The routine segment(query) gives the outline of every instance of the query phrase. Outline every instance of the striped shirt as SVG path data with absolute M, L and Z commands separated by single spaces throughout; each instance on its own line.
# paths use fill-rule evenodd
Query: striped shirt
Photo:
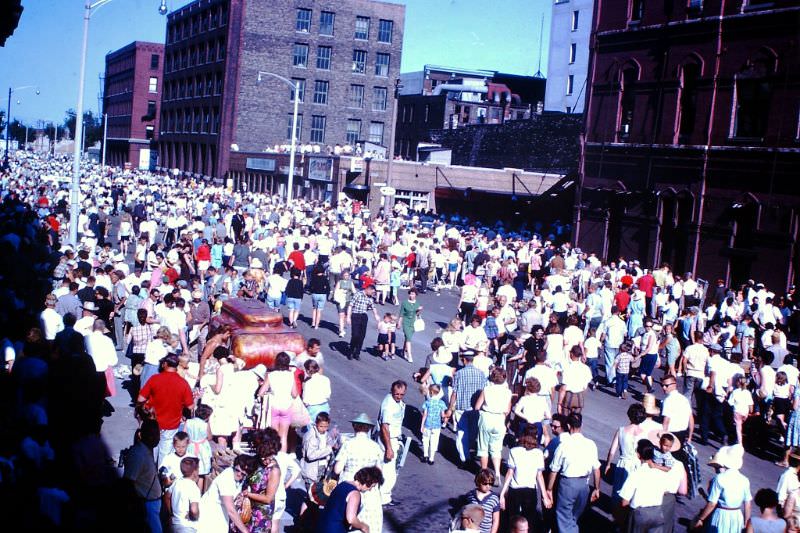
M 474 489 L 468 493 L 467 498 L 468 504 L 477 504 L 481 506 L 484 512 L 484 517 L 480 524 L 480 529 L 481 533 L 490 533 L 492 528 L 493 520 L 493 514 L 500 511 L 500 503 L 499 498 L 495 493 L 490 493 L 482 499 L 478 496 L 477 491 Z

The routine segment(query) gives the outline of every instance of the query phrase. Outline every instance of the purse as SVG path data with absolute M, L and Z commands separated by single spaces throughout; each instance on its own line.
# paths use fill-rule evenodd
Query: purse
M 420 332 L 425 330 L 425 323 L 423 319 L 422 318 L 418 318 L 414 321 L 413 328 L 415 332 Z
M 307 408 L 304 404 L 299 396 L 293 399 L 290 409 L 291 411 L 291 426 L 295 428 L 300 428 L 308 426 L 311 422 L 309 413 Z
M 244 524 L 249 524 L 252 518 L 252 506 L 250 498 L 242 495 L 240 517 Z

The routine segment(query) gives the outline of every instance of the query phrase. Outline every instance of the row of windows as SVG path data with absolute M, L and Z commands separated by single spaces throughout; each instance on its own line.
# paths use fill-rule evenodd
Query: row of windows
M 293 55 L 292 62 L 293 66 L 300 68 L 307 68 L 309 63 L 309 45 L 304 43 L 295 43 L 293 49 Z M 333 49 L 329 46 L 318 46 L 317 51 L 316 68 L 320 70 L 331 70 Z M 388 78 L 389 73 L 391 57 L 389 53 L 385 53 L 377 52 L 375 58 L 374 75 Z M 364 50 L 353 50 L 351 72 L 359 74 L 366 74 L 367 68 L 367 64 L 368 52 Z
M 312 31 L 312 24 L 313 14 L 311 9 L 303 8 L 299 8 L 296 15 L 295 30 L 299 32 L 307 33 Z M 319 18 L 319 34 L 325 36 L 333 36 L 335 28 L 335 13 L 328 11 L 321 11 Z M 370 17 L 362 16 L 357 16 L 355 22 L 353 34 L 353 39 L 364 40 L 369 39 L 371 21 Z M 393 36 L 393 20 L 379 19 L 377 37 L 377 42 L 391 44 Z
M 165 74 L 183 69 L 224 60 L 226 53 L 226 47 L 224 38 L 218 39 L 192 46 L 189 48 L 177 51 L 167 54 L 164 68 Z
M 227 5 L 218 5 L 205 10 L 191 17 L 175 23 L 168 28 L 167 37 L 167 44 L 174 43 L 217 28 L 227 25 L 228 19 L 228 9 Z
M 325 115 L 312 115 L 309 136 L 309 142 L 316 143 L 325 143 L 327 119 Z M 354 144 L 362 139 L 362 120 L 358 119 L 348 119 L 346 129 L 346 144 Z M 372 143 L 382 145 L 384 136 L 384 122 L 370 121 L 367 140 Z M 297 141 L 302 139 L 303 118 L 303 114 L 298 114 L 295 133 Z M 289 113 L 287 121 L 287 132 L 286 137 L 287 141 L 292 141 L 292 125 L 294 121 L 294 115 Z
M 222 94 L 224 77 L 220 72 L 215 74 L 208 74 L 185 79 L 169 81 L 165 83 L 164 98 L 165 101 L 187 98 L 210 96 L 217 96 Z
M 161 116 L 161 124 L 160 128 L 162 133 L 194 133 L 217 134 L 219 130 L 220 118 L 219 108 L 215 107 L 212 108 L 206 107 L 204 108 L 191 108 L 167 111 L 162 111 Z
M 364 105 L 365 85 L 351 84 L 348 90 L 347 99 L 347 107 L 354 108 L 362 109 Z M 330 85 L 329 81 L 323 80 L 314 80 L 312 100 L 313 104 L 327 104 L 329 99 Z M 386 111 L 388 103 L 388 89 L 385 87 L 376 87 L 372 88 L 372 111 Z M 302 103 L 306 101 L 306 80 L 301 78 L 292 78 L 292 82 L 298 86 L 298 100 Z M 289 98 L 291 102 L 294 98 L 294 91 L 290 89 Z

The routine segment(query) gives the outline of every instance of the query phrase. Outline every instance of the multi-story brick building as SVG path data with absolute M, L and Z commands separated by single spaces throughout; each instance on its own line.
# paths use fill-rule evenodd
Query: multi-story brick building
M 706 279 L 740 283 L 752 278 L 766 282 L 776 291 L 796 282 L 800 257 L 797 240 L 800 223 L 800 190 L 796 185 L 800 163 L 800 52 L 797 35 L 800 6 L 793 0 L 693 0 L 689 2 L 650 2 L 646 0 L 598 0 L 594 24 L 586 127 L 574 223 L 575 238 L 582 248 L 598 251 L 611 261 L 622 255 L 654 266 L 666 261 L 679 273 L 690 271 Z
M 221 180 L 230 168 L 230 151 L 248 152 L 254 161 L 263 152 L 283 152 L 290 141 L 293 101 L 290 86 L 270 76 L 258 83 L 258 71 L 269 72 L 300 84 L 298 143 L 316 146 L 315 153 L 327 154 L 327 147 L 367 141 L 387 147 L 392 124 L 393 87 L 399 74 L 405 9 L 403 5 L 367 0 L 251 0 L 197 0 L 168 15 L 161 141 L 162 166 Z M 285 166 L 264 165 L 251 170 L 268 174 L 281 193 L 285 192 Z M 297 180 L 295 194 L 302 194 L 303 180 Z
M 583 113 L 587 89 L 587 79 L 589 56 L 589 40 L 591 32 L 594 0 L 557 0 L 553 3 L 549 42 L 547 76 L 548 81 L 545 98 L 545 110 L 578 114 Z
M 106 55 L 103 101 L 103 113 L 107 115 L 107 133 L 106 160 L 108 164 L 121 166 L 127 163 L 135 168 L 149 169 L 155 166 L 157 159 L 156 142 L 159 125 L 162 83 L 162 75 L 164 44 L 137 41 Z

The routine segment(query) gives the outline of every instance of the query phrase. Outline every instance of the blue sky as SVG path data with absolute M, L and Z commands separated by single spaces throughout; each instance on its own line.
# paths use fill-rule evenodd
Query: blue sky
M 402 72 L 418 70 L 426 63 L 466 68 L 480 68 L 511 73 L 533 75 L 538 67 L 539 32 L 542 14 L 544 19 L 542 70 L 546 74 L 546 66 L 551 0 L 396 0 L 407 6 L 402 65 Z M 81 46 L 84 0 L 23 0 L 24 11 L 17 30 L 0 50 L 0 94 L 5 96 L 9 86 L 39 85 L 42 94 L 37 96 L 33 90 L 21 91 L 12 97 L 12 117 L 33 124 L 40 119 L 61 121 L 67 108 L 76 108 Z M 98 110 L 99 76 L 102 72 L 106 54 L 136 40 L 163 42 L 166 19 L 157 13 L 160 0 L 115 0 L 95 11 L 90 23 L 86 78 L 85 109 Z M 167 0 L 167 5 L 173 10 L 187 4 L 187 0 Z M 4 98 L 1 107 L 5 110 Z

